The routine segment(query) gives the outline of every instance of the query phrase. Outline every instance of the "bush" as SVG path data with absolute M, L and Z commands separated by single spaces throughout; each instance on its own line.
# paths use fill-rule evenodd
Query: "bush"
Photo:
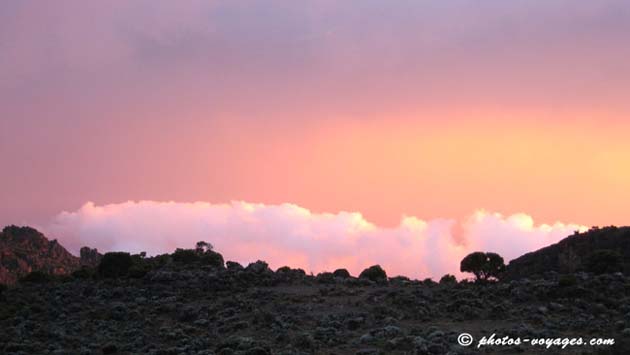
M 168 264 L 172 261 L 171 255 L 167 254 L 163 254 L 152 257 L 149 259 L 154 268 L 158 268 L 164 266 Z
M 8 287 L 8 286 L 4 284 L 0 283 L 0 295 L 9 288 Z
M 195 249 L 184 249 L 178 248 L 171 256 L 173 261 L 178 263 L 187 264 L 200 263 L 204 265 L 208 265 L 220 268 L 224 268 L 224 260 L 222 255 L 214 251 L 212 245 L 206 242 L 201 241 L 196 244 Z
M 319 283 L 326 284 L 334 284 L 335 282 L 335 278 L 332 272 L 324 272 L 323 273 L 319 273 L 316 277 L 316 281 Z
M 149 264 L 145 263 L 135 263 L 129 268 L 127 273 L 130 278 L 133 278 L 138 279 L 144 277 L 147 273 L 151 271 L 151 267 Z
M 439 281 L 440 284 L 456 284 L 457 282 L 457 280 L 455 276 L 450 274 L 447 274 L 443 276 Z
M 505 266 L 503 258 L 498 254 L 490 252 L 485 253 L 483 252 L 475 252 L 466 256 L 461 262 L 460 267 L 460 271 L 473 273 L 478 282 L 484 282 L 493 279 L 498 279 L 500 275 L 504 270 Z
M 276 273 L 288 273 L 292 271 L 292 269 L 288 266 L 284 266 L 279 268 L 276 270 Z
M 200 256 L 200 262 L 205 265 L 208 265 L 219 268 L 223 268 L 224 266 L 224 261 L 223 257 L 220 253 L 212 251 L 213 250 L 209 250 L 205 252 Z
M 564 275 L 561 275 L 558 280 L 558 285 L 561 287 L 571 287 L 576 285 L 577 283 L 577 278 L 572 274 L 568 274 Z
M 620 253 L 614 250 L 603 249 L 605 250 L 597 250 L 590 255 L 587 260 L 586 265 L 586 270 L 593 273 L 597 274 L 601 274 L 619 272 L 623 270 L 622 257 Z
M 340 278 L 350 278 L 351 276 L 347 269 L 343 269 L 343 268 L 341 269 L 336 269 L 333 273 L 334 276 Z
M 390 282 L 395 284 L 402 285 L 409 284 L 411 281 L 408 277 L 399 275 L 394 277 L 389 278 L 389 280 Z
M 387 280 L 387 276 L 386 272 L 382 269 L 380 265 L 374 265 L 364 270 L 360 273 L 359 278 L 370 279 L 368 280 L 375 281 L 383 281 Z
M 81 268 L 75 271 L 71 274 L 72 277 L 76 279 L 89 279 L 93 277 L 94 275 L 94 270 L 85 266 L 82 266 Z
M 199 261 L 199 257 L 198 253 L 194 250 L 190 249 L 185 249 L 177 248 L 173 254 L 171 256 L 174 262 L 185 264 L 189 264 L 194 263 Z
M 46 283 L 52 281 L 53 281 L 53 276 L 47 273 L 40 271 L 33 271 L 28 274 L 20 279 L 20 282 L 33 283 Z
M 123 252 L 111 252 L 105 254 L 101 260 L 98 266 L 97 271 L 98 275 L 105 278 L 115 278 L 125 276 L 127 275 L 129 270 L 134 263 L 132 257 L 129 253 Z
M 232 261 L 227 261 L 225 265 L 228 270 L 239 271 L 237 270 L 242 270 L 244 269 L 242 265 L 240 263 Z
M 257 273 L 262 273 L 267 271 L 270 270 L 267 263 L 265 261 L 257 260 L 258 261 L 248 264 L 248 266 L 244 269 L 250 272 Z

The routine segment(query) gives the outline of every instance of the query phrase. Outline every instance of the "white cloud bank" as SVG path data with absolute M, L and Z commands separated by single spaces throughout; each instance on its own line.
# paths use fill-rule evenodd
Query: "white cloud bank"
M 315 272 L 330 271 L 343 266 L 356 276 L 365 267 L 375 264 L 381 264 L 390 275 L 404 275 L 416 278 L 432 277 L 437 279 L 447 272 L 459 275 L 459 261 L 468 253 L 474 251 L 494 251 L 502 255 L 506 261 L 555 242 L 586 227 L 574 224 L 535 225 L 531 217 L 522 213 L 509 216 L 481 211 L 476 212 L 463 221 L 444 219 L 424 221 L 414 217 L 403 217 L 397 228 L 381 228 L 369 222 L 359 213 L 313 213 L 306 209 L 292 204 L 272 205 L 237 202 L 228 204 L 159 202 L 151 201 L 129 202 L 99 206 L 89 202 L 74 212 L 61 212 L 45 230 L 75 254 L 84 245 L 98 248 L 100 252 L 120 250 L 135 252 L 145 251 L 150 255 L 171 252 L 178 247 L 190 248 L 199 240 L 210 241 L 225 259 L 247 263 L 257 259 L 266 260 L 272 268 L 288 265 Z

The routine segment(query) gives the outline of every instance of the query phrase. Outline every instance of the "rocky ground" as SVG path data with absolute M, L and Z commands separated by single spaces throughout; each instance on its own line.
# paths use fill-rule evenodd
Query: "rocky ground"
M 630 279 L 620 274 L 599 275 L 579 274 L 559 277 L 552 273 L 539 280 L 523 280 L 483 285 L 468 283 L 440 284 L 400 279 L 377 283 L 364 279 L 333 277 L 329 274 L 313 277 L 295 270 L 271 271 L 261 262 L 244 269 L 233 264 L 227 269 L 216 269 L 211 267 L 166 265 L 139 278 L 99 279 L 67 278 L 59 281 L 39 283 L 21 282 L 0 295 L 0 353 L 7 354 L 410 354 L 466 354 L 487 353 L 630 354 L 626 339 L 630 337 Z M 457 338 L 461 332 L 471 333 L 476 339 L 496 333 L 498 337 L 508 336 L 525 338 L 556 337 L 615 338 L 616 345 L 603 347 L 575 346 L 562 349 L 527 345 L 477 348 L 458 345 Z

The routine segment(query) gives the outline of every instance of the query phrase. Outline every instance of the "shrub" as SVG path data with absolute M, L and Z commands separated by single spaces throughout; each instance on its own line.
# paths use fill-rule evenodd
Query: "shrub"
M 239 270 L 243 270 L 243 266 L 240 263 L 232 261 L 227 261 L 225 265 L 228 270 L 235 270 L 233 271 Z
M 438 284 L 431 278 L 425 278 L 422 282 L 424 285 L 429 286 L 434 286 Z
M 399 275 L 394 277 L 389 278 L 389 280 L 390 282 L 395 284 L 402 285 L 409 284 L 411 281 L 408 277 Z
M 138 279 L 144 277 L 150 270 L 151 272 L 151 267 L 149 264 L 145 263 L 135 263 L 129 268 L 127 273 L 129 277 Z
M 47 273 L 40 271 L 33 271 L 28 274 L 20 279 L 20 282 L 33 283 L 45 283 L 49 282 L 53 280 L 53 276 Z
M 275 271 L 278 273 L 288 273 L 292 271 L 292 269 L 288 266 L 284 266 L 279 268 Z
M 331 284 L 335 283 L 335 279 L 333 273 L 329 272 L 322 272 L 324 273 L 320 273 L 316 276 L 316 280 L 318 283 L 327 284 Z
M 199 261 L 199 256 L 195 250 L 189 249 L 185 249 L 177 248 L 173 254 L 171 256 L 174 262 L 176 262 L 184 264 L 190 264 Z
M 504 270 L 505 266 L 503 258 L 498 254 L 490 252 L 485 253 L 483 252 L 473 252 L 465 257 L 461 262 L 460 267 L 460 271 L 473 273 L 478 282 L 484 282 L 493 279 L 498 279 L 500 275 Z
M 333 273 L 334 277 L 345 278 L 343 279 L 352 277 L 351 276 L 347 269 L 343 269 L 336 269 Z
M 212 251 L 213 250 L 209 250 L 205 252 L 200 256 L 200 262 L 205 265 L 208 265 L 219 268 L 223 268 L 224 266 L 224 261 L 223 257 L 220 253 Z
M 78 279 L 89 279 L 93 277 L 94 275 L 94 270 L 91 268 L 84 266 L 81 267 L 81 268 L 75 271 L 71 274 L 73 278 Z
M 450 274 L 447 274 L 443 276 L 442 277 L 439 281 L 440 284 L 453 284 L 457 283 L 457 280 L 455 276 Z
M 246 270 L 255 273 L 262 273 L 268 270 L 269 270 L 268 265 L 265 261 L 257 260 L 258 261 L 249 264 L 246 268 Z
M 561 275 L 558 280 L 558 285 L 561 287 L 571 287 L 576 285 L 577 284 L 577 280 L 574 274 L 567 274 L 565 275 Z
M 213 251 L 213 246 L 209 243 L 202 241 L 196 243 L 195 249 L 184 249 L 178 248 L 171 256 L 174 262 L 185 264 L 200 263 L 206 265 L 223 268 L 224 266 L 224 260 L 222 254 Z
M 587 260 L 586 265 L 586 270 L 593 273 L 598 274 L 611 273 L 618 272 L 623 270 L 622 259 L 621 254 L 614 250 L 602 249 L 604 250 L 597 250 L 590 255 Z
M 151 258 L 150 259 L 152 265 L 156 268 L 158 268 L 164 266 L 168 264 L 172 261 L 171 255 L 167 254 L 160 254 L 162 255 L 157 255 Z
M 382 269 L 380 265 L 374 265 L 364 270 L 360 273 L 359 278 L 363 278 L 368 279 L 372 281 L 382 281 L 387 280 L 387 276 L 386 272 Z
M 8 286 L 4 284 L 0 283 L 0 295 L 9 288 L 8 287 Z
M 105 278 L 114 278 L 123 276 L 127 276 L 129 270 L 133 264 L 132 256 L 128 253 L 124 252 L 111 252 L 105 254 L 101 260 L 98 266 L 97 271 L 98 275 Z

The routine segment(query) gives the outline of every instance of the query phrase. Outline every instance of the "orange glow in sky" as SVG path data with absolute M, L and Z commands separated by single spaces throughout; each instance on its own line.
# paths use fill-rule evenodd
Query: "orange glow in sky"
M 316 212 L 357 211 L 379 226 L 395 226 L 404 215 L 422 218 L 462 218 L 479 209 L 506 214 L 525 212 L 544 224 L 559 221 L 592 225 L 626 224 L 630 207 L 630 102 L 627 94 L 630 88 L 630 5 L 619 1 L 576 2 L 430 1 L 390 4 L 361 1 L 300 3 L 290 1 L 238 3 L 227 1 L 180 3 L 159 0 L 90 4 L 78 0 L 59 3 L 1 2 L 0 7 L 0 158 L 3 168 L 0 187 L 0 224 L 43 224 L 62 210 L 74 211 L 89 200 L 99 205 L 135 200 L 226 203 L 233 200 L 270 204 L 292 203 Z

